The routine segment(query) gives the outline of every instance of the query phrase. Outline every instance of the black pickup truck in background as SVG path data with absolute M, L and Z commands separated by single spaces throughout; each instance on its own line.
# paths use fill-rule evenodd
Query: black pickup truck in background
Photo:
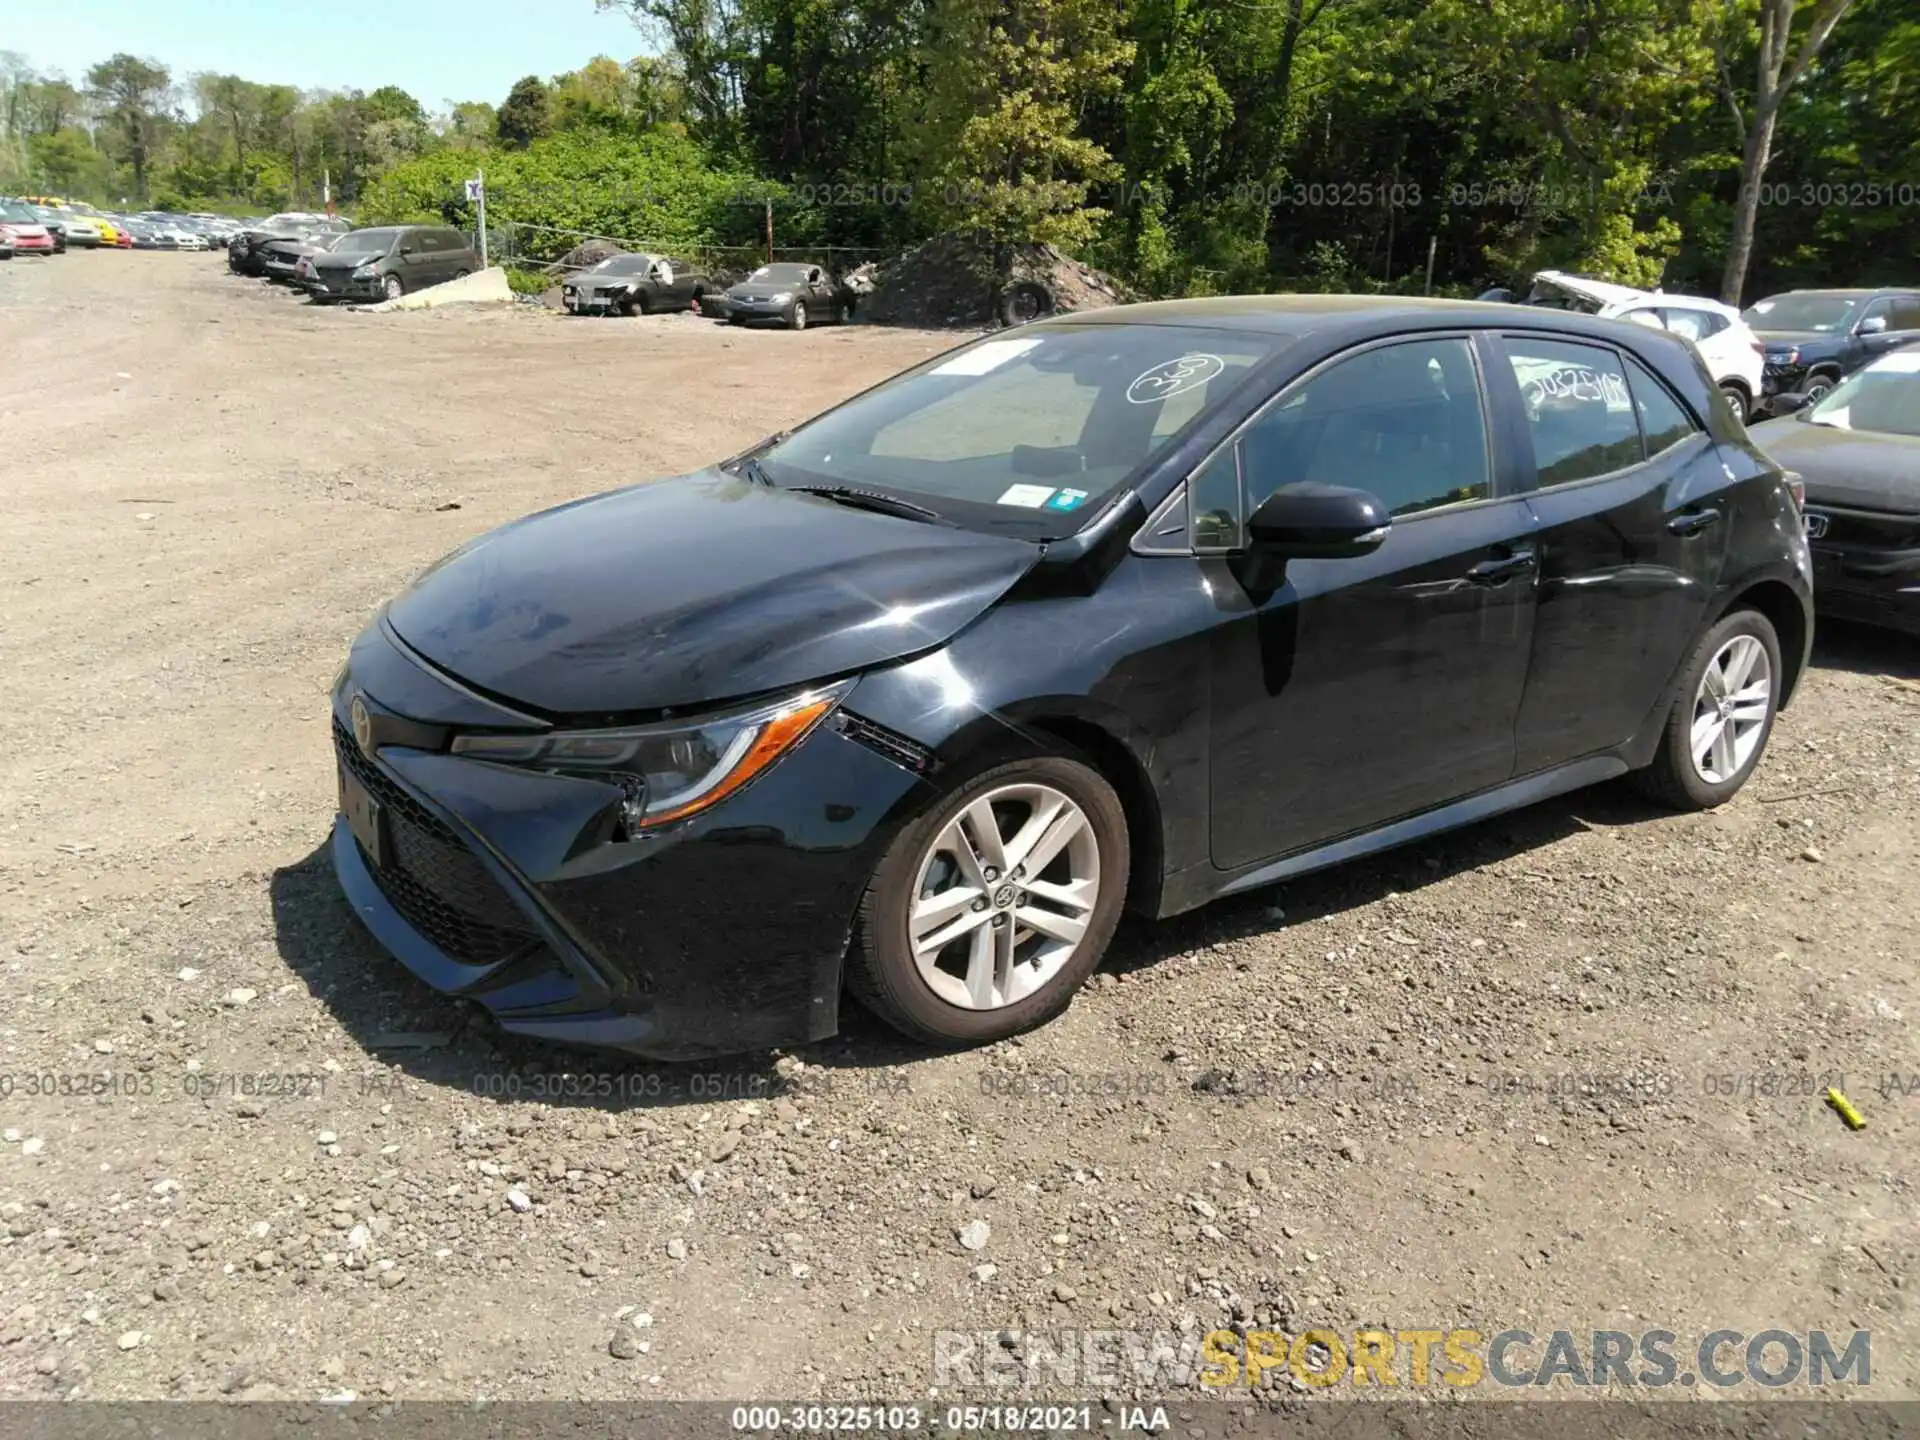
M 1920 288 L 1794 290 L 1765 298 L 1746 308 L 1742 317 L 1765 346 L 1764 396 L 1758 409 L 1761 414 L 1773 413 L 1772 397 L 1789 394 L 1806 395 L 1808 404 L 1818 400 L 1845 377 L 1878 356 L 1920 338 Z

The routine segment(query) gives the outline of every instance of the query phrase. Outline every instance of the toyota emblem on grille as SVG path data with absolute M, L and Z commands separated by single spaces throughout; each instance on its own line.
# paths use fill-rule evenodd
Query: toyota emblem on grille
M 353 733 L 357 743 L 364 753 L 370 757 L 374 754 L 372 727 L 370 715 L 362 697 L 356 694 L 351 703 L 350 714 Z
M 1804 516 L 1806 536 L 1810 539 L 1817 539 L 1823 537 L 1828 529 L 1829 517 L 1822 513 L 1809 511 Z

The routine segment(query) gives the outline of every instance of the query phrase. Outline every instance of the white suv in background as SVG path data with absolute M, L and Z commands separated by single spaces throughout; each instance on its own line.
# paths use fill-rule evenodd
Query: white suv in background
M 1718 386 L 1743 422 L 1753 414 L 1755 402 L 1763 393 L 1765 347 L 1735 308 L 1709 298 L 1641 290 L 1557 271 L 1543 271 L 1536 274 L 1524 303 L 1585 312 L 1668 330 L 1694 343 Z

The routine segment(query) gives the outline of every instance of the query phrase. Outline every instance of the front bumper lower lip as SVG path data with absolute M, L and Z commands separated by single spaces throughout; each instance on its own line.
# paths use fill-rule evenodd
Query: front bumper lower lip
M 827 721 L 775 765 L 714 809 L 658 836 L 615 843 L 605 824 L 622 794 L 603 782 L 493 764 L 378 736 L 442 729 L 455 714 L 430 670 L 400 653 L 376 626 L 363 636 L 333 699 L 336 759 L 384 808 L 378 874 L 343 817 L 336 818 L 330 851 L 341 888 L 364 927 L 414 974 L 438 991 L 476 1001 L 509 1032 L 575 1046 L 681 1062 L 810 1043 L 837 1030 L 842 968 L 860 897 L 892 831 L 919 802 L 926 781 Z M 368 708 L 378 756 L 370 759 L 353 739 L 351 710 L 356 697 Z M 371 682 L 407 701 L 419 721 L 390 711 L 362 686 Z

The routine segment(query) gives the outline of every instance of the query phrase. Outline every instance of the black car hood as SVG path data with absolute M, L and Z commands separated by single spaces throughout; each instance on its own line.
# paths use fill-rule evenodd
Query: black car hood
M 1920 513 L 1920 438 L 1847 430 L 1794 419 L 1781 419 L 1760 424 L 1751 430 L 1752 438 L 1779 464 L 1804 476 L 1808 502 L 1850 508 L 1911 514 Z
M 1800 348 L 1841 347 L 1846 337 L 1842 335 L 1812 331 L 1795 331 L 1773 330 L 1754 328 L 1754 334 L 1764 344 L 1771 347 L 1795 346 Z
M 482 537 L 431 569 L 389 607 L 388 621 L 403 640 L 427 659 L 482 692 L 549 715 L 581 717 L 699 706 L 848 673 L 938 646 L 986 610 L 1036 563 L 1040 550 L 1032 543 L 863 511 L 711 471 L 618 490 L 525 518 Z

